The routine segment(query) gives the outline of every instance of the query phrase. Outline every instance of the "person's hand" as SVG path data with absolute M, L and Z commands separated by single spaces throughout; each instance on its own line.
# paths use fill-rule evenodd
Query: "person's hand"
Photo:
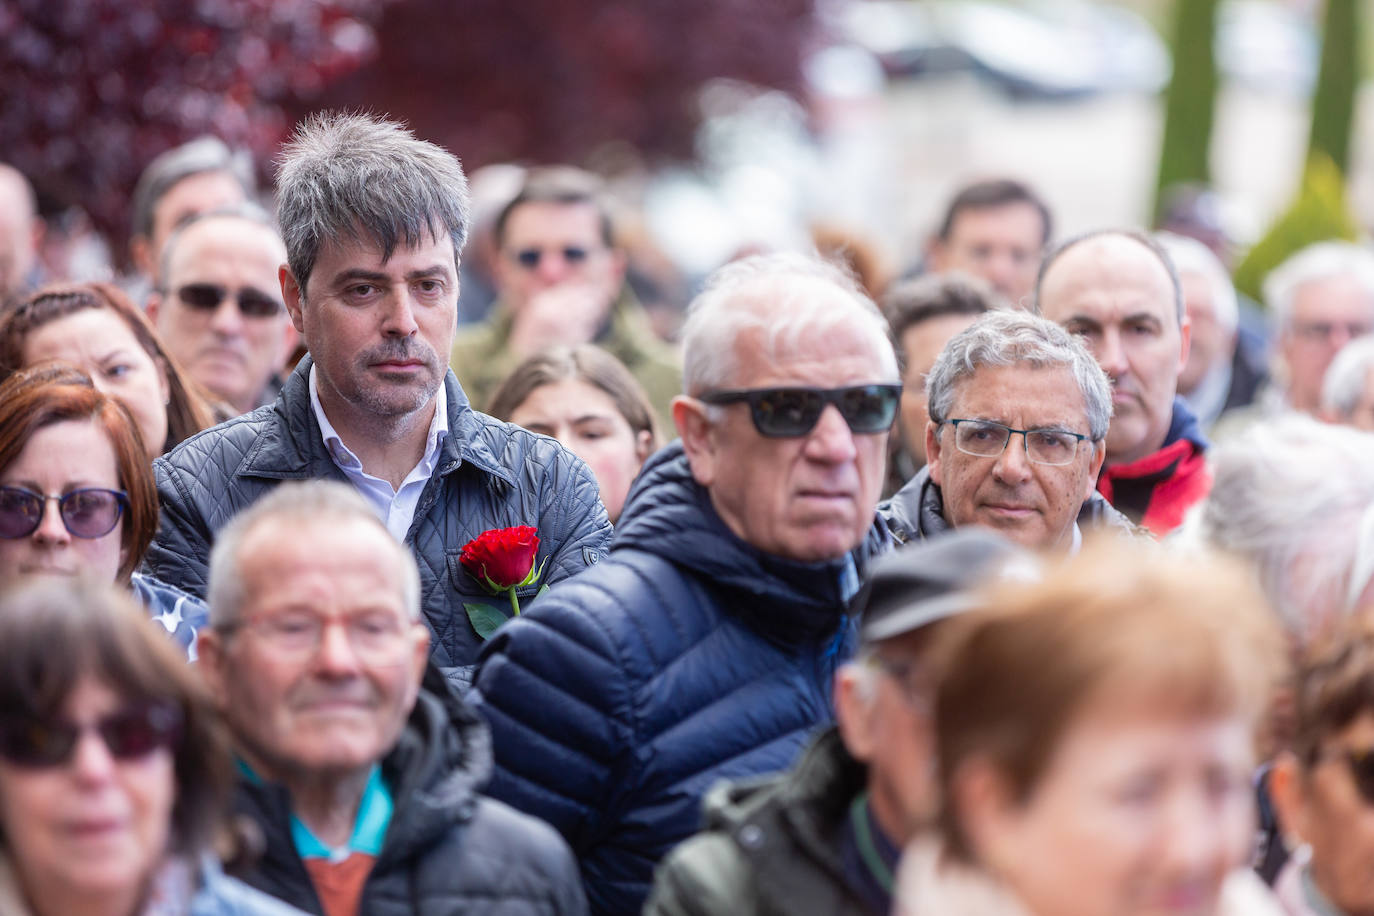
M 593 341 L 614 300 L 601 283 L 579 282 L 552 286 L 532 296 L 515 316 L 509 346 L 514 355 L 521 359 L 554 345 L 574 346 Z

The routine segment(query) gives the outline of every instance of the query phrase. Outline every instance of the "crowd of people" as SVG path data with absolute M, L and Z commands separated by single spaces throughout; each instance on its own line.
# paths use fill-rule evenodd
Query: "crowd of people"
M 35 252 L 43 227 L 24 176 L 0 164 L 0 645 L 0 912 L 37 916 L 191 914 L 1026 914 L 1030 916 L 1355 916 L 1374 912 L 1374 626 L 1374 287 L 1374 247 L 1329 239 L 1300 250 L 1267 277 L 1262 306 L 1236 293 L 1218 240 L 1181 219 L 1159 231 L 1110 226 L 1060 238 L 1042 196 L 1016 179 L 981 180 L 957 192 L 929 243 L 901 277 L 881 283 L 857 251 L 745 253 L 704 280 L 670 341 L 649 308 L 603 183 L 571 166 L 515 170 L 498 201 L 474 199 L 457 157 L 378 116 L 326 112 L 303 121 L 282 149 L 271 195 L 259 195 L 250 162 L 208 137 L 158 156 L 132 192 L 131 275 L 119 283 L 46 275 Z

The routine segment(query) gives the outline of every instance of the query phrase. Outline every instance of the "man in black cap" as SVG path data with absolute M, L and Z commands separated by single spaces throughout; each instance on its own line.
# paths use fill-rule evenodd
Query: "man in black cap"
M 853 610 L 862 616 L 860 651 L 836 673 L 834 699 L 837 724 L 820 735 L 792 770 L 766 780 L 720 785 L 705 797 L 705 830 L 679 847 L 660 865 L 645 916 L 684 916 L 688 914 L 886 914 L 890 911 L 893 876 L 901 849 L 935 813 L 933 732 L 923 662 L 936 624 L 970 607 L 964 590 L 1017 568 L 1031 569 L 1029 555 L 992 532 L 970 528 L 896 551 L 879 562 L 869 583 L 857 596 Z

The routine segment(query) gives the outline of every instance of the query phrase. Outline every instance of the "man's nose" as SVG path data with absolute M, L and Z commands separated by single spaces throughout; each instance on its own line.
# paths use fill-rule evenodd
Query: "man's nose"
M 383 314 L 383 332 L 389 336 L 406 337 L 412 336 L 418 332 L 418 324 L 415 318 L 415 307 L 408 290 L 395 295 Z
M 326 622 L 322 627 L 315 661 L 317 671 L 323 674 L 336 677 L 352 675 L 359 670 L 359 660 L 349 637 L 346 626 L 340 622 Z
M 1118 378 L 1126 374 L 1129 370 L 1129 365 L 1120 333 L 1114 329 L 1106 329 L 1092 347 L 1094 354 L 1103 370 L 1112 378 Z
M 1028 479 L 1031 475 L 1030 463 L 1027 453 L 1023 434 L 1011 433 L 1005 447 L 995 463 L 994 472 L 999 479 L 1009 483 L 1019 483 Z
M 541 282 L 547 285 L 551 285 L 561 282 L 571 274 L 572 266 L 560 249 L 549 248 L 542 251 L 536 270 L 537 275 Z
M 224 336 L 235 336 L 241 333 L 243 329 L 243 316 L 238 304 L 236 294 L 230 291 L 213 313 L 211 319 L 211 326 L 214 331 Z
M 857 447 L 852 430 L 837 407 L 828 403 L 823 409 L 815 427 L 807 437 L 806 454 L 814 460 L 832 464 L 838 464 L 853 460 L 857 455 Z

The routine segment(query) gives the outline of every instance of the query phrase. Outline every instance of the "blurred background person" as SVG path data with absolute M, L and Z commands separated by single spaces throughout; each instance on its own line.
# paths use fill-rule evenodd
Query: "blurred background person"
M 495 273 L 497 253 L 494 228 L 497 218 L 523 186 L 527 172 L 524 167 L 509 163 L 495 163 L 472 170 L 468 175 L 470 202 L 470 231 L 460 267 L 458 318 L 459 325 L 481 322 L 486 316 L 497 297 Z
M 1262 597 L 1244 569 L 1212 559 L 1188 559 L 1102 542 L 1035 582 L 998 585 L 982 594 L 974 610 L 948 622 L 936 647 L 935 723 L 942 805 L 938 841 L 908 850 L 899 912 L 1054 916 L 1131 916 L 1169 912 L 1208 916 L 1277 912 L 1258 878 L 1246 866 L 1254 839 L 1253 732 L 1283 666 L 1282 640 Z
M 1011 308 L 1010 304 L 982 280 L 956 270 L 946 274 L 926 276 L 894 284 L 883 297 L 880 305 L 889 324 L 902 370 L 903 391 L 896 435 L 892 436 L 884 498 L 892 496 L 926 464 L 925 431 L 929 418 L 925 379 L 947 341 L 967 327 L 983 312 L 996 308 Z
M 877 302 L 889 285 L 891 272 L 879 240 L 859 230 L 837 223 L 819 222 L 812 225 L 810 231 L 812 242 L 819 256 L 841 267 L 851 274 L 869 297 Z
M 1277 332 L 1275 379 L 1278 386 L 1273 402 L 1266 406 L 1269 413 L 1282 407 L 1314 415 L 1318 410 L 1323 379 L 1336 354 L 1353 339 L 1374 332 L 1374 253 L 1364 246 L 1342 241 L 1327 241 L 1306 247 L 1275 268 L 1264 281 L 1263 293 Z
M 119 400 L 136 420 L 149 460 L 166 452 L 185 439 L 222 419 L 201 387 L 187 376 L 168 352 L 143 312 L 121 291 L 110 284 L 88 283 L 48 287 L 26 298 L 0 319 L 0 379 L 24 367 L 51 360 L 65 362 L 83 371 L 100 390 Z
M 1066 240 L 1046 256 L 1037 278 L 1035 310 L 1084 340 L 1112 382 L 1112 415 L 1106 443 L 1106 457 L 1096 488 L 1116 509 L 1160 537 L 1181 525 L 1188 510 L 1206 496 L 1211 480 L 1205 457 L 1209 442 L 1187 402 L 1177 395 L 1178 379 L 1188 359 L 1191 326 L 1185 311 L 1179 278 L 1169 257 L 1151 236 L 1133 229 L 1093 230 Z
M 222 140 L 212 136 L 203 136 L 163 152 L 147 164 L 134 189 L 130 205 L 131 213 L 130 257 L 140 284 L 150 286 L 157 272 L 165 243 L 175 229 L 192 216 L 252 199 L 255 193 L 254 165 L 248 152 L 231 150 Z
M 1367 431 L 1374 431 L 1374 335 L 1366 335 L 1347 344 L 1333 360 L 1323 380 L 1319 415 L 1324 421 L 1345 424 Z
M 1296 849 L 1274 887 L 1290 916 L 1364 916 L 1374 912 L 1374 817 L 1370 817 L 1374 802 L 1374 631 L 1368 618 L 1357 618 L 1338 628 L 1332 637 L 1312 648 L 1300 664 L 1294 683 L 1296 731 L 1290 744 L 1276 759 L 1268 782 L 1284 835 Z
M 9 165 L 0 162 L 0 307 L 28 290 L 37 287 L 40 281 L 39 250 L 44 234 L 45 223 L 38 214 L 36 195 L 32 186 L 21 172 Z
M 84 374 L 63 364 L 49 363 L 11 375 L 0 387 L 0 579 L 39 575 L 88 578 L 129 587 L 150 612 L 194 658 L 192 638 L 208 617 L 204 603 L 176 588 L 136 570 L 158 526 L 158 509 L 154 477 L 132 418 L 122 404 L 98 391 Z
M 925 268 L 934 273 L 960 270 L 986 280 L 1016 308 L 1029 308 L 1042 253 L 1052 237 L 1052 219 L 1048 206 L 1040 196 L 1026 184 L 1012 179 L 991 179 L 967 185 L 957 192 L 947 207 L 937 232 L 927 245 Z
M 298 912 L 224 875 L 210 850 L 221 839 L 232 770 L 224 731 L 198 678 L 126 597 L 93 582 L 44 580 L 11 587 L 1 596 L 0 637 L 8 661 L 0 672 L 0 908 L 8 916 L 125 916 L 227 914 L 285 916 Z
M 239 415 L 274 400 L 281 386 L 281 374 L 299 339 L 284 306 L 277 269 L 286 262 L 286 249 L 270 217 L 254 204 L 244 204 L 192 217 L 167 238 L 156 287 L 147 302 L 147 312 L 168 350 L 188 374 Z
M 1374 597 L 1374 461 L 1374 434 L 1320 422 L 1303 415 L 1285 415 L 1253 424 L 1236 438 L 1216 447 L 1212 457 L 1214 480 L 1212 492 L 1189 523 L 1189 533 L 1250 563 L 1295 645 L 1305 645 Z
M 1170 258 L 1178 272 L 1185 309 L 1191 328 L 1188 356 L 1178 380 L 1178 394 L 1185 398 L 1203 426 L 1209 429 L 1223 412 L 1250 404 L 1268 379 L 1266 342 L 1261 336 L 1240 327 L 1238 297 L 1226 268 L 1209 247 L 1196 239 L 1167 232 L 1157 232 L 1154 237 Z
M 645 460 L 659 447 L 660 439 L 654 412 L 641 386 L 619 360 L 592 344 L 554 348 L 526 359 L 499 385 L 487 409 L 491 415 L 540 434 L 552 436 L 588 464 L 598 482 L 601 498 L 612 524 L 618 519 L 630 488 Z
M 485 323 L 460 330 L 452 349 L 451 364 L 472 404 L 486 405 L 497 384 L 523 359 L 553 345 L 597 344 L 621 361 L 644 387 L 664 429 L 672 426 L 669 403 L 681 388 L 680 364 L 670 347 L 654 334 L 644 310 L 625 282 L 626 254 L 618 245 L 604 188 L 598 177 L 571 167 L 551 167 L 531 171 L 520 191 L 498 216 L 493 230 L 497 252 L 494 274 L 499 297 Z

